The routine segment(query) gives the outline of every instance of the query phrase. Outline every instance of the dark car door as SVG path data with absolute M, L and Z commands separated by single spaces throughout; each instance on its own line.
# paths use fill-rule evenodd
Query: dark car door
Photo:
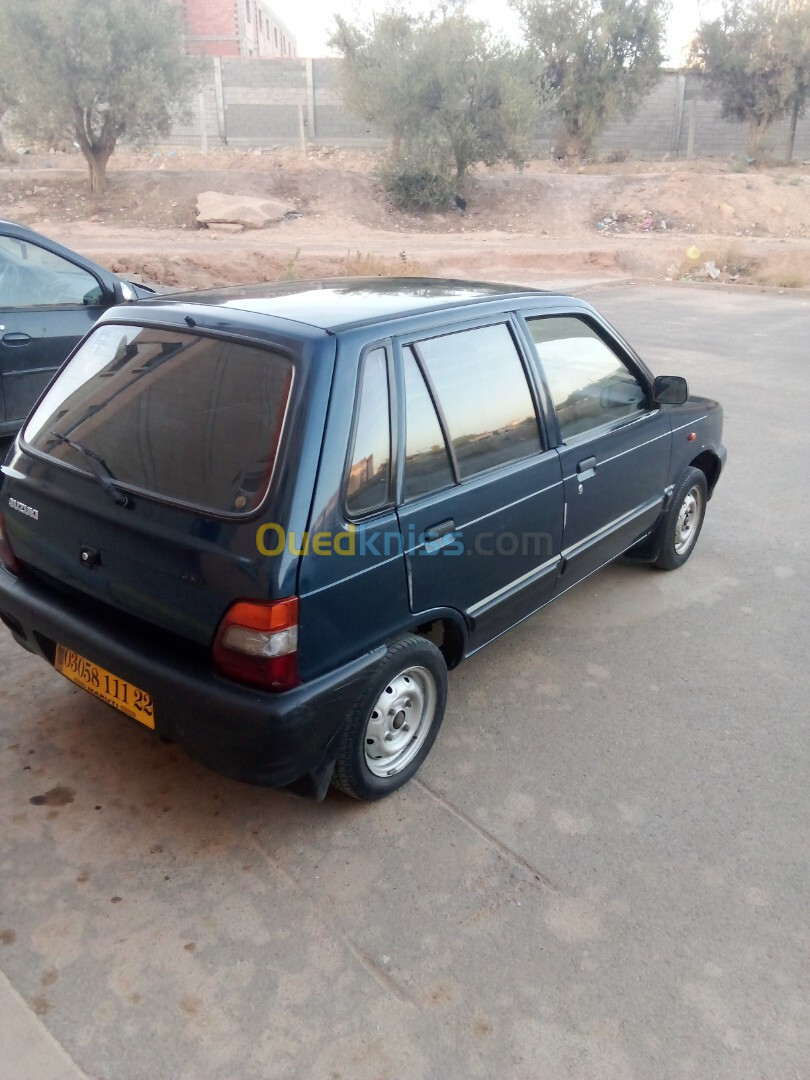
M 577 315 L 526 317 L 528 329 L 535 344 L 557 416 L 562 441 L 558 448 L 565 491 L 565 521 L 562 549 L 563 562 L 556 592 L 561 592 L 623 552 L 652 527 L 661 511 L 668 479 L 671 447 L 670 416 L 651 403 L 649 380 L 645 372 L 602 325 Z
M 98 277 L 86 268 L 40 245 L 0 229 L 0 386 L 3 411 L 0 415 L 0 433 L 14 430 L 19 425 L 67 355 L 98 318 L 102 309 L 115 299 Z
M 411 608 L 417 613 L 444 606 L 462 612 L 468 624 L 470 649 L 475 650 L 551 598 L 557 577 L 562 536 L 563 494 L 559 457 L 547 441 L 533 382 L 525 367 L 511 322 L 502 318 L 489 324 L 404 342 L 399 358 L 404 415 L 399 517 L 407 561 Z

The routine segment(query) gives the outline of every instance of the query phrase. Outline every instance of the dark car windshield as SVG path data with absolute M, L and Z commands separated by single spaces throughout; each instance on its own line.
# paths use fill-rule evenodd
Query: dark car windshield
M 279 352 L 195 334 L 108 323 L 95 329 L 52 385 L 24 428 L 24 441 L 31 447 L 88 473 L 90 458 L 100 461 L 117 488 L 126 487 L 219 513 L 244 514 L 256 508 L 268 490 L 292 384 L 293 364 Z

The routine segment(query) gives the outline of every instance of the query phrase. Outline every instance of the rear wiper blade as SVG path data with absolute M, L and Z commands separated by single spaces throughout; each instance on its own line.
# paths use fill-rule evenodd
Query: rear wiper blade
M 123 507 L 128 507 L 132 504 L 130 498 L 115 485 L 116 477 L 105 461 L 97 454 L 81 444 L 58 432 L 51 430 L 50 434 L 60 442 L 69 446 L 85 457 L 90 461 L 92 471 L 103 489 L 113 502 Z

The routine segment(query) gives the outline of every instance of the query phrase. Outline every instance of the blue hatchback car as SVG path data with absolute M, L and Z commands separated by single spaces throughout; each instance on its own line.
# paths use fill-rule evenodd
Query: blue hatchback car
M 422 279 L 340 279 L 163 296 L 108 310 L 37 403 L 3 467 L 0 493 L 0 617 L 19 643 L 87 691 L 229 776 L 323 797 L 331 782 L 360 800 L 384 797 L 414 776 L 436 738 L 445 708 L 448 670 L 624 552 L 669 571 L 689 559 L 724 462 L 721 407 L 714 401 L 689 396 L 683 378 L 652 375 L 631 347 L 585 301 L 502 285 Z

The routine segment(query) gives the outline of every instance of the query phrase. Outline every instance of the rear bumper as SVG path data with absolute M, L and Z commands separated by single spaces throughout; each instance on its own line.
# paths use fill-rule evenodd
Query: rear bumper
M 57 641 L 150 694 L 154 700 L 156 733 L 179 743 L 195 758 L 216 771 L 239 780 L 279 787 L 303 780 L 302 787 L 323 794 L 333 743 L 364 687 L 368 672 L 384 653 L 384 646 L 311 682 L 281 694 L 266 693 L 219 678 L 200 657 L 179 645 L 174 649 L 148 635 L 140 626 L 133 627 L 121 616 L 84 610 L 79 604 L 34 580 L 14 576 L 0 567 L 0 616 L 20 645 L 52 664 Z

